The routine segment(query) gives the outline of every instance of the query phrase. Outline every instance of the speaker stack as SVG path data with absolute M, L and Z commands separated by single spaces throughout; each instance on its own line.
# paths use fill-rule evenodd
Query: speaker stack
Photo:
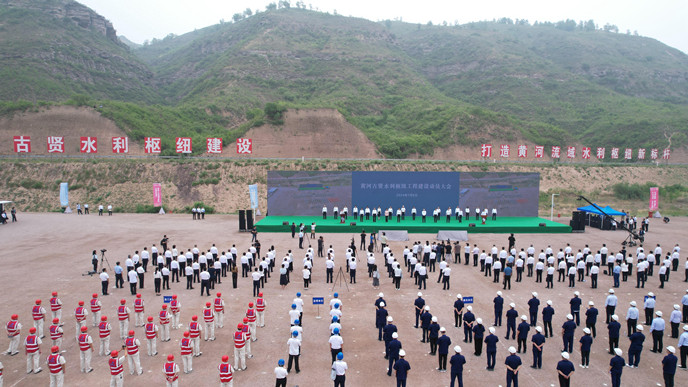
M 242 232 L 243 232 L 247 231 L 246 224 L 246 215 L 245 210 L 239 210 L 239 231 Z
M 249 230 L 253 229 L 254 225 L 253 210 L 246 210 L 246 226 L 247 230 Z
M 586 213 L 582 211 L 574 211 L 572 214 L 572 220 L 570 221 L 570 225 L 572 229 L 572 232 L 585 232 Z

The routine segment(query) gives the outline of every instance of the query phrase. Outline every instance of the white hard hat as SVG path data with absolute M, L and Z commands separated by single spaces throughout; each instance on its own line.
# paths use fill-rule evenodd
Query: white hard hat
M 522 315 L 521 318 L 521 320 L 526 321 L 527 320 L 527 316 L 526 315 Z
M 480 325 L 483 322 L 481 318 L 477 318 L 476 321 L 476 323 Z
M 586 328 L 583 329 L 583 332 L 586 334 L 590 334 L 591 332 L 591 330 L 590 329 L 586 327 Z
M 384 297 L 384 295 L 381 291 L 378 295 L 378 297 Z
M 535 297 L 539 296 L 538 295 L 538 293 L 536 292 L 532 292 L 532 296 Z
M 614 289 L 609 289 L 608 293 L 610 294 L 614 294 L 615 293 Z
M 649 292 L 648 295 L 650 297 L 654 297 L 654 293 L 653 292 Z
M 663 313 L 660 311 L 656 311 L 655 313 L 658 317 L 662 317 Z
M 619 348 L 615 348 L 614 351 L 617 356 L 621 356 L 623 353 L 623 351 Z
M 488 329 L 491 334 L 494 334 L 496 331 L 497 330 L 493 327 L 489 327 L 489 329 Z
M 431 322 L 437 322 L 438 320 L 436 316 L 433 316 L 431 320 L 433 321 Z
M 590 306 L 594 306 L 594 302 L 593 301 L 589 301 L 588 305 Z
M 671 353 L 674 354 L 676 351 L 676 349 L 672 346 L 667 346 L 667 350 Z
M 424 308 L 424 310 L 429 311 L 430 310 L 430 306 L 426 305 Z
M 677 304 L 675 304 L 674 307 L 675 310 L 679 310 L 680 306 Z
M 418 292 L 417 295 L 419 297 L 423 296 L 422 295 L 422 292 Z
M 380 302 L 379 305 L 380 307 L 384 307 L 387 305 L 383 302 Z
M 469 311 L 472 311 L 472 306 L 468 306 L 466 309 Z
M 561 354 L 562 358 L 566 359 L 567 361 L 570 357 L 570 356 L 568 352 L 562 352 Z
M 535 329 L 536 331 L 541 333 L 542 331 L 542 330 L 541 326 L 537 326 Z
M 568 320 L 573 320 L 573 318 L 572 314 L 567 314 L 566 317 Z
M 515 308 L 515 303 L 510 303 L 510 305 L 508 305 L 512 308 Z
M 457 345 L 457 346 L 454 347 L 454 351 L 457 353 L 460 353 L 461 351 L 461 347 Z
M 442 332 L 446 332 L 446 328 L 444 327 L 440 327 L 440 330 L 438 331 Z
M 631 306 L 635 307 L 637 305 L 636 301 L 631 301 L 630 304 Z
M 575 291 L 574 294 L 576 296 L 580 296 L 580 293 L 577 291 Z
M 501 291 L 497 291 L 497 295 L 500 296 L 502 296 L 502 292 Z
M 392 322 L 393 321 L 393 317 L 392 316 L 388 316 L 387 319 L 388 322 Z
M 644 330 L 644 329 L 643 325 L 639 324 L 636 327 L 636 329 L 640 331 Z
M 512 346 L 508 348 L 508 351 L 512 354 L 516 353 L 516 348 Z
M 615 314 L 613 316 L 612 314 L 612 319 L 616 321 L 620 320 L 619 319 L 619 316 Z
M 552 301 L 550 300 L 549 300 L 545 303 L 547 303 L 547 305 L 551 306 L 552 305 Z
M 461 294 L 457 294 L 457 296 L 455 296 L 459 299 L 462 299 L 462 295 Z
M 406 355 L 406 354 L 405 350 L 401 349 L 399 352 L 399 356 L 401 356 L 402 357 Z
M 399 333 L 395 332 L 392 334 L 392 338 L 394 339 L 398 338 L 398 334 Z

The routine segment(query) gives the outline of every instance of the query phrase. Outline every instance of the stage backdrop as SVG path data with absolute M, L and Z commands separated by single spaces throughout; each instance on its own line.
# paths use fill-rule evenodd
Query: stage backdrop
M 403 205 L 410 216 L 411 209 L 415 206 L 419 214 L 425 208 L 430 215 L 435 207 L 440 207 L 443 215 L 448 207 L 454 208 L 458 205 L 463 209 L 469 207 L 473 216 L 476 207 L 487 208 L 489 213 L 493 208 L 497 208 L 499 216 L 537 216 L 539 193 L 539 173 L 427 172 L 347 172 L 325 171 L 268 171 L 268 215 L 279 216 L 312 216 L 321 215 L 323 205 L 327 207 L 330 216 L 335 205 L 341 209 L 346 206 L 351 211 L 354 205 L 360 208 L 371 207 L 392 207 L 395 211 Z

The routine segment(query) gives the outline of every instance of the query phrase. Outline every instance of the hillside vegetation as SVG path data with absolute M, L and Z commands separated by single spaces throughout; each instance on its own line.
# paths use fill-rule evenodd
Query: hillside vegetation
M 224 138 L 226 147 L 253 127 L 269 123 L 280 126 L 284 108 L 336 108 L 375 144 L 380 154 L 393 158 L 432 154 L 435 149 L 457 144 L 475 146 L 483 142 L 527 142 L 545 145 L 580 143 L 590 146 L 666 147 L 681 148 L 688 143 L 688 56 L 653 39 L 601 30 L 588 23 L 531 24 L 506 20 L 454 26 L 430 26 L 388 21 L 381 23 L 295 8 L 268 6 L 269 10 L 178 36 L 173 36 L 139 47 L 129 46 L 92 26 L 77 23 L 54 8 L 76 7 L 71 0 L 2 0 L 0 6 L 0 101 L 0 114 L 49 103 L 104 106 L 98 109 L 140 143 L 145 136 L 161 136 L 168 145 L 178 135 L 191 136 L 197 144 L 210 135 Z

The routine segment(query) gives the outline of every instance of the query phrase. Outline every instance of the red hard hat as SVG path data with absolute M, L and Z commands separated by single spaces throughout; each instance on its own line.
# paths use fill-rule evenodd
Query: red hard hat
M 249 302 L 248 306 L 251 307 L 255 306 L 254 305 L 253 302 Z
M 107 321 L 107 316 L 101 316 L 101 321 Z
M 34 302 L 37 304 L 41 304 L 42 301 L 39 299 L 38 299 Z
M 52 294 L 53 297 L 57 296 L 59 294 L 55 291 L 53 291 Z
M 85 332 L 89 329 L 88 328 L 87 326 L 82 326 L 80 330 L 82 331 L 80 332 Z
M 258 296 L 261 297 L 263 297 L 263 293 L 261 292 L 259 292 Z
M 150 322 L 152 322 L 154 318 L 152 316 L 148 316 L 147 320 Z
M 219 297 L 221 297 L 222 293 L 221 295 L 221 292 L 217 292 L 216 296 Z
M 195 315 L 193 317 L 192 315 L 192 320 L 195 321 L 199 318 Z
M 238 331 L 239 330 L 242 330 L 243 328 L 243 324 L 241 323 L 240 322 L 237 326 Z
M 183 334 L 184 337 L 189 337 L 190 335 L 191 334 L 187 331 L 186 330 Z
M 226 362 L 224 363 L 228 362 L 229 358 L 227 355 L 223 355 L 225 356 L 222 356 L 222 362 Z
M 31 327 L 29 330 L 30 333 L 34 333 L 36 332 L 36 328 L 35 327 Z
M 210 302 L 206 302 L 206 307 L 210 307 L 211 305 L 211 303 Z
M 174 361 L 174 355 L 170 354 L 167 356 L 167 360 L 170 361 Z
M 53 324 L 58 324 L 59 322 L 59 318 L 55 318 L 52 320 Z
M 92 296 L 92 298 L 97 298 L 98 296 L 98 294 L 97 293 L 93 293 Z
M 52 353 L 56 353 L 59 352 L 59 347 L 57 346 L 53 346 L 52 348 L 51 346 L 51 351 Z
M 16 320 L 18 319 L 18 315 L 17 314 L 13 314 L 11 317 L 12 320 Z
M 177 299 L 177 295 L 175 293 L 172 297 L 173 299 Z
M 248 318 L 246 317 L 244 317 L 243 320 L 244 323 L 247 323 L 248 322 Z
M 118 352 L 117 350 L 113 350 L 112 352 L 111 350 L 111 357 L 118 357 Z
M 79 306 L 83 306 L 84 305 L 84 301 L 79 301 L 78 304 Z
M 126 299 L 121 299 L 120 302 L 121 304 L 125 304 L 126 303 Z
M 136 296 L 137 298 L 141 298 L 141 294 L 139 293 L 137 293 Z
M 167 308 L 167 304 L 163 304 L 162 307 L 162 309 L 166 309 Z
M 130 330 L 128 333 L 128 336 L 133 336 L 135 335 L 135 331 L 134 330 Z

